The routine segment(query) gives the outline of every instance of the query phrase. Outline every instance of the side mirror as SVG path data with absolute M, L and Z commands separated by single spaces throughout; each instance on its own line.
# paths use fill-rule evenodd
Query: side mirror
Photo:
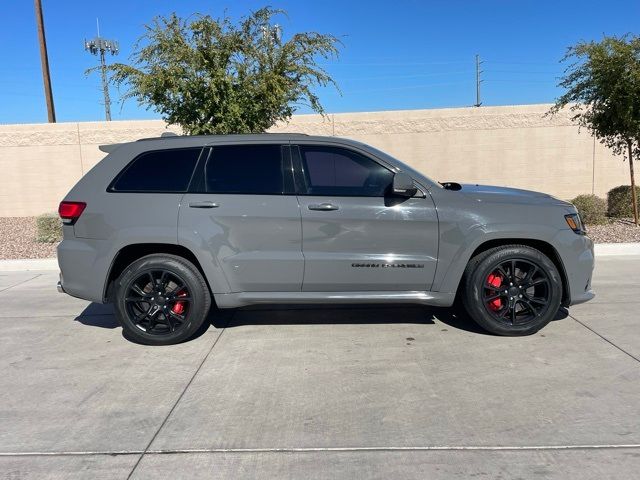
M 407 173 L 399 172 L 394 175 L 392 187 L 394 194 L 399 196 L 406 197 L 413 197 L 417 192 L 417 188 L 414 184 L 413 180 Z

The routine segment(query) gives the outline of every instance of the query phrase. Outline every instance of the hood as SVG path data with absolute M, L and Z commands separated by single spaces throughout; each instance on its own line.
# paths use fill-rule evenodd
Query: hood
M 538 204 L 555 205 L 567 207 L 572 207 L 571 203 L 556 198 L 548 194 L 540 192 L 513 188 L 473 184 L 461 184 L 459 192 L 465 195 L 481 201 L 504 203 Z

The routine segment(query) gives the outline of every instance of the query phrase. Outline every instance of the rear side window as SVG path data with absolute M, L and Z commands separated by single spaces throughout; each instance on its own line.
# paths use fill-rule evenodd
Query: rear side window
M 230 145 L 228 146 L 215 146 L 205 168 L 206 193 L 232 194 L 282 194 L 284 190 L 282 157 L 280 145 Z
M 354 151 L 337 147 L 317 146 L 300 146 L 304 171 L 305 182 L 307 186 L 307 194 L 312 195 L 337 196 L 358 196 L 375 197 L 384 196 L 387 189 L 393 181 L 393 173 L 389 170 L 371 159 Z
M 188 148 L 186 149 L 171 149 L 147 152 L 138 156 L 122 171 L 112 184 L 109 190 L 119 192 L 154 192 L 159 193 L 186 192 L 202 148 Z

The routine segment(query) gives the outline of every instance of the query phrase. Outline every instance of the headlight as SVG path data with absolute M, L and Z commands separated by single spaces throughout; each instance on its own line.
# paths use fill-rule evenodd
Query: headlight
M 575 233 L 580 234 L 585 234 L 586 230 L 580 218 L 579 214 L 575 213 L 573 214 L 569 214 L 565 215 L 565 219 L 568 225 Z

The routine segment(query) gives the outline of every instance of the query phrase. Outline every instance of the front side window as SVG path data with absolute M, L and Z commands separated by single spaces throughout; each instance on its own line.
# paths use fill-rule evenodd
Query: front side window
M 109 190 L 116 192 L 150 192 L 163 193 L 186 192 L 202 148 L 187 148 L 185 149 L 170 149 L 147 152 L 138 156 L 123 170 L 115 180 Z
M 356 152 L 338 147 L 309 146 L 301 145 L 300 149 L 308 195 L 348 196 L 369 197 L 383 197 L 393 181 L 393 172 L 367 157 Z
M 226 146 L 215 146 L 205 168 L 205 188 L 207 193 L 234 194 L 282 194 L 284 190 L 282 158 L 280 145 L 230 145 Z
M 393 180 L 393 173 L 389 170 L 371 159 L 354 151 L 338 147 L 312 146 L 300 146 L 307 192 L 310 195 L 383 197 Z

